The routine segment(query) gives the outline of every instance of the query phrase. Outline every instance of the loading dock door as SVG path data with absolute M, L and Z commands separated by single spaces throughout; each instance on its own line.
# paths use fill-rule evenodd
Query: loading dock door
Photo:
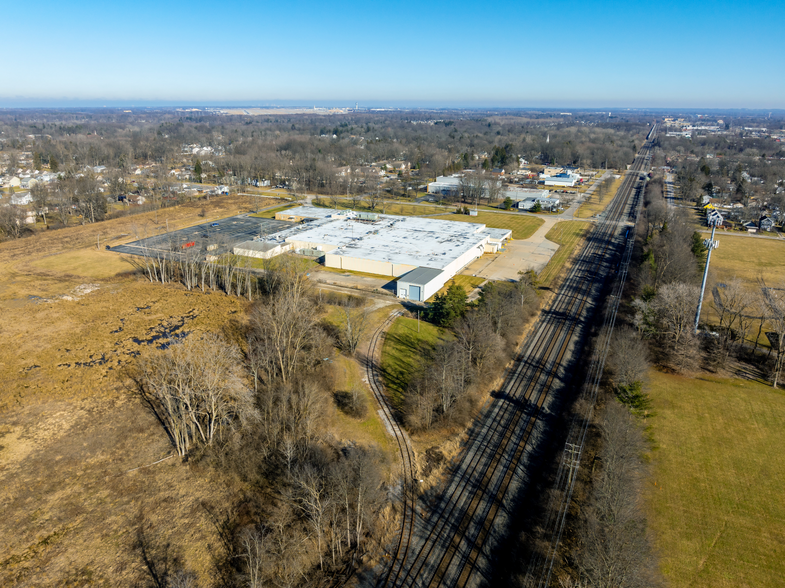
M 409 289 L 410 299 L 413 300 L 417 301 L 421 301 L 420 294 L 421 290 L 420 286 L 409 285 Z

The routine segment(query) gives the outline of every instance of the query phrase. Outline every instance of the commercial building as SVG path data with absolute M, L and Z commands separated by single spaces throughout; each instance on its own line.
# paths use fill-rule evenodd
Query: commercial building
M 452 196 L 459 195 L 461 190 L 461 178 L 454 176 L 438 176 L 436 181 L 428 183 L 428 187 L 427 190 L 429 194 L 438 194 L 446 196 Z
M 415 301 L 425 301 L 436 293 L 442 288 L 449 278 L 445 278 L 445 273 L 439 270 L 425 267 L 420 267 L 405 274 L 398 279 L 397 284 L 397 294 L 399 298 L 407 299 Z
M 579 175 L 567 173 L 560 173 L 553 176 L 541 176 L 540 179 L 546 186 L 574 187 L 581 179 Z
M 398 297 L 424 301 L 472 261 L 487 252 L 497 253 L 511 236 L 511 230 L 487 228 L 484 224 L 411 217 L 334 210 L 311 207 L 297 207 L 276 215 L 278 219 L 291 218 L 299 223 L 288 229 L 235 246 L 234 252 L 241 255 L 246 251 L 255 257 L 267 257 L 289 250 L 310 255 L 322 251 L 324 264 L 328 267 L 395 277 L 405 277 L 408 281 L 400 282 Z
M 502 199 L 509 198 L 515 202 L 519 202 L 525 200 L 535 198 L 549 198 L 549 190 L 539 190 L 528 188 L 515 188 L 508 188 L 502 191 Z
M 532 198 L 527 198 L 516 203 L 517 208 L 520 210 L 530 210 L 534 207 L 536 203 L 540 204 L 542 210 L 553 211 L 559 208 L 560 204 L 560 198 L 542 197 L 534 197 Z

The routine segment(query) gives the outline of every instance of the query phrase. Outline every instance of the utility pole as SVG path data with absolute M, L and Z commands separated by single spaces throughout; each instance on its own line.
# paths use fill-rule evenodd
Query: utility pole
M 569 470 L 569 475 L 568 477 L 569 485 L 571 485 L 576 473 L 580 466 L 581 452 L 581 446 L 576 444 L 566 443 L 563 458 Z
M 703 276 L 699 300 L 698 302 L 694 324 L 694 333 L 697 334 L 701 310 L 706 284 L 712 250 L 718 247 L 719 242 L 714 240 L 714 237 L 717 225 L 721 224 L 723 220 L 719 214 L 710 221 L 712 228 L 711 238 L 702 241 L 708 250 L 706 263 Z

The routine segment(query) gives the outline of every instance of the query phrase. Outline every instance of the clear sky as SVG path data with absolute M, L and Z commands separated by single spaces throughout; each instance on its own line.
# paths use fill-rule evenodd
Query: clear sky
M 44 0 L 35 3 L 9 2 L 3 6 L 3 41 L 0 53 L 0 106 L 91 104 L 271 104 L 280 103 L 407 106 L 785 108 L 785 7 L 777 1 L 636 1 L 528 2 L 524 0 L 487 3 L 462 1 L 312 2 L 139 0 L 55 2 Z

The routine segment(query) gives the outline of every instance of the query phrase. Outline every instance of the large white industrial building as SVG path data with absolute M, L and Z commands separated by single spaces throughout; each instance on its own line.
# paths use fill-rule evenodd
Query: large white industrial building
M 312 207 L 297 207 L 278 214 L 276 219 L 302 221 L 288 229 L 238 245 L 234 250 L 235 254 L 257 257 L 270 257 L 288 251 L 322 255 L 326 267 L 398 277 L 398 297 L 425 301 L 463 268 L 486 252 L 496 253 L 511 236 L 511 230 L 487 228 L 484 224 L 423 218 L 339 211 Z

